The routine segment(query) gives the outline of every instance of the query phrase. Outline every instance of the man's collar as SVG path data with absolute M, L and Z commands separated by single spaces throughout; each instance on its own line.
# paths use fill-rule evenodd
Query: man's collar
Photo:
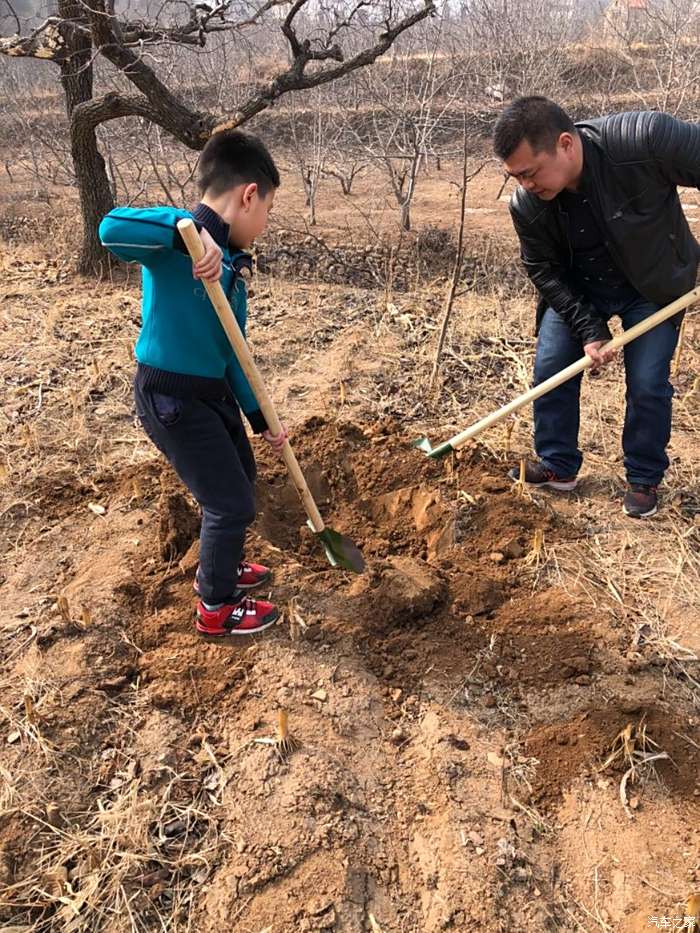
M 585 192 L 589 194 L 591 186 L 591 166 L 594 150 L 593 144 L 589 139 L 586 134 L 579 131 L 579 136 L 582 144 L 583 166 L 578 189 L 579 193 Z
M 218 245 L 224 250 L 228 248 L 229 226 L 221 217 L 218 213 L 206 205 L 200 202 L 196 206 L 192 212 L 193 216 L 209 233 Z

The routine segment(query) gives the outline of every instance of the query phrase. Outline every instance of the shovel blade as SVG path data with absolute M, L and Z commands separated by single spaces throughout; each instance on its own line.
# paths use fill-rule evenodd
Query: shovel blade
M 411 446 L 416 449 L 420 450 L 428 455 L 432 452 L 432 447 L 427 437 L 422 437 L 412 442 Z
M 322 532 L 316 534 L 325 552 L 330 564 L 335 567 L 339 567 L 355 573 L 362 573 L 365 569 L 365 561 L 361 552 L 349 538 L 330 528 L 326 527 Z
M 433 448 L 428 439 L 424 437 L 413 442 L 411 446 L 416 449 L 420 450 L 432 459 L 438 459 L 454 451 L 454 449 L 449 441 L 447 441 Z

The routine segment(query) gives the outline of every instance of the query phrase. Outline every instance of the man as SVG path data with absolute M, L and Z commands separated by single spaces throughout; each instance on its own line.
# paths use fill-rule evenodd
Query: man
M 700 188 L 700 125 L 685 123 L 661 112 L 629 112 L 574 124 L 564 109 L 542 96 L 519 98 L 505 109 L 495 127 L 494 148 L 508 174 L 520 183 L 511 200 L 511 216 L 520 241 L 522 261 L 539 294 L 534 384 L 539 384 L 586 353 L 597 367 L 609 362 L 613 354 L 601 348 L 611 337 L 607 321 L 617 315 L 626 330 L 695 286 L 700 250 L 681 209 L 677 185 Z M 629 517 L 649 517 L 657 511 L 657 488 L 669 463 L 665 450 L 670 439 L 672 386 L 669 381 L 670 364 L 677 342 L 679 320 L 674 317 L 624 347 L 626 382 L 626 414 L 622 441 L 628 486 L 623 507 Z M 583 456 L 578 448 L 580 375 L 534 402 L 535 447 L 539 460 L 527 464 L 525 479 L 529 484 L 569 491 L 575 487 Z

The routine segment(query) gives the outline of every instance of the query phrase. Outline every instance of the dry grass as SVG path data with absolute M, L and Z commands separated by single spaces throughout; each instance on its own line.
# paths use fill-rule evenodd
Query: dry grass
M 157 796 L 145 789 L 128 768 L 115 790 L 98 798 L 95 807 L 83 813 L 55 814 L 50 822 L 45 811 L 34 807 L 21 812 L 42 831 L 42 846 L 35 859 L 32 872 L 4 890 L 0 905 L 11 908 L 17 920 L 27 924 L 27 932 L 60 928 L 66 931 L 144 931 L 156 928 L 176 931 L 190 929 L 187 919 L 194 888 L 206 879 L 227 841 L 220 839 L 218 820 L 212 815 L 211 782 L 193 780 L 191 776 L 175 774 Z
M 133 759 L 123 758 L 114 786 L 103 788 L 83 805 L 55 812 L 56 773 L 75 773 L 71 755 L 49 739 L 42 724 L 45 710 L 61 702 L 60 690 L 46 672 L 14 669 L 36 636 L 34 618 L 1 629 L 6 670 L 0 714 L 4 730 L 27 755 L 0 772 L 0 819 L 18 819 L 35 841 L 36 858 L 32 868 L 0 894 L 26 932 L 54 930 L 190 930 L 195 889 L 232 842 L 223 832 L 220 808 L 226 770 L 211 752 L 187 773 L 172 773 L 156 791 L 146 785 Z M 458 295 L 440 372 L 440 394 L 426 394 L 444 282 L 435 279 L 402 292 L 394 282 L 396 252 L 376 259 L 377 288 L 370 290 L 261 276 L 254 302 L 252 337 L 295 418 L 324 411 L 357 419 L 395 418 L 408 438 L 426 432 L 436 443 L 508 401 L 529 386 L 534 345 L 532 301 L 498 282 L 490 290 Z M 96 476 L 152 459 L 152 450 L 132 422 L 130 343 L 137 333 L 138 299 L 135 285 L 77 282 L 62 260 L 38 260 L 31 249 L 4 254 L 0 345 L 5 394 L 0 422 L 0 505 L 5 560 L 20 560 L 59 522 L 58 506 L 69 516 L 77 501 L 100 502 Z M 663 492 L 665 506 L 655 520 L 633 525 L 620 514 L 621 466 L 618 457 L 623 401 L 622 373 L 617 367 L 584 384 L 583 444 L 587 476 L 581 492 L 572 497 L 534 496 L 534 502 L 551 502 L 580 534 L 555 543 L 535 533 L 522 569 L 536 590 L 554 584 L 567 588 L 593 617 L 613 621 L 629 660 L 659 663 L 666 703 L 700 709 L 700 550 L 697 399 L 700 382 L 700 346 L 694 315 L 689 318 L 679 373 L 672 464 Z M 507 801 L 543 837 L 557 833 L 552 821 L 527 802 L 537 761 L 523 756 L 515 739 L 504 752 L 511 784 Z M 530 416 L 525 412 L 481 437 L 484 447 L 508 466 L 530 453 Z M 579 929 L 612 929 L 600 913 L 597 892 L 592 905 L 568 901 L 569 920 Z M 656 750 L 641 731 L 636 747 L 644 760 L 625 751 L 627 766 L 644 769 L 663 749 L 665 736 L 655 735 Z M 469 706 L 469 681 L 494 654 L 494 643 L 475 653 L 474 666 L 452 696 L 455 705 Z M 517 734 L 528 726 L 523 715 L 503 693 L 494 712 Z M 310 625 L 293 601 L 287 610 L 294 637 L 303 640 Z M 291 736 L 283 729 L 269 742 L 284 753 Z M 27 593 L 27 602 L 45 596 L 46 612 L 59 594 Z M 486 240 L 478 262 L 496 264 Z M 125 721 L 136 730 L 137 695 Z M 82 607 L 62 607 L 73 625 Z

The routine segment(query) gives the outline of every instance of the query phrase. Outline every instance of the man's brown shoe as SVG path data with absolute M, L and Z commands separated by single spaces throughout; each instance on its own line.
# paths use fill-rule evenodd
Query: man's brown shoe
M 627 516 L 637 518 L 645 518 L 654 515 L 657 511 L 658 499 L 656 486 L 650 485 L 631 483 L 625 495 L 623 503 L 623 511 Z
M 559 476 L 551 470 L 547 468 L 539 461 L 527 461 L 525 469 L 525 484 L 540 487 L 546 486 L 559 491 L 571 491 L 576 487 L 578 480 L 576 476 L 564 477 Z M 514 467 L 508 473 L 509 478 L 516 482 L 520 479 L 520 467 Z

